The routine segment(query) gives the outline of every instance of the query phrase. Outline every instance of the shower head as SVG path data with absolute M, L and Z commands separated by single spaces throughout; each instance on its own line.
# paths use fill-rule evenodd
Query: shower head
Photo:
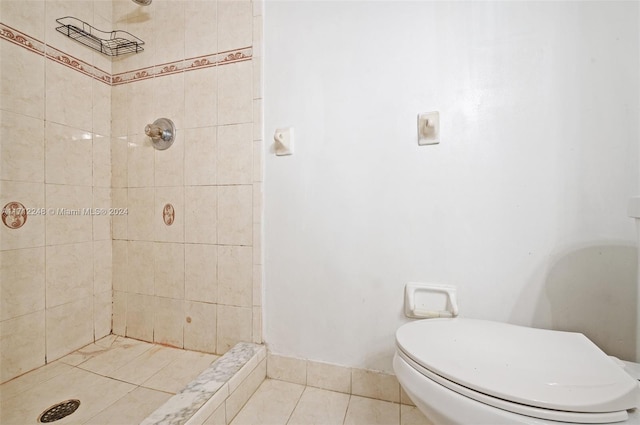
M 146 6 L 150 5 L 152 1 L 153 0 L 131 0 L 135 3 L 139 5 Z

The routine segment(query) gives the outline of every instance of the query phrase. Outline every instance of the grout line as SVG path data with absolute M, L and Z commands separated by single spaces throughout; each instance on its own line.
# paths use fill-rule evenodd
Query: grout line
M 347 407 L 344 414 L 342 423 L 344 424 L 346 421 L 347 416 L 351 403 L 352 398 L 352 394 L 348 394 L 349 398 L 347 405 Z
M 294 407 L 288 416 L 286 421 L 284 425 L 288 424 L 297 408 L 304 393 L 307 389 L 307 388 L 306 384 L 303 390 L 298 398 Z

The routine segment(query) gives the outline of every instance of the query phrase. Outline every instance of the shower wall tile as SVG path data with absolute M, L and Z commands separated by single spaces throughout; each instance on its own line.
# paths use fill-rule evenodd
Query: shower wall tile
M 218 189 L 218 218 L 217 223 L 218 243 L 232 245 L 252 245 L 252 226 L 253 219 L 252 196 L 252 185 L 240 185 L 238 186 L 220 186 Z
M 93 194 L 92 216 L 93 224 L 93 240 L 111 240 L 111 216 L 109 213 L 111 206 L 111 189 L 100 187 L 93 187 Z
M 218 51 L 226 51 L 243 47 L 251 46 L 253 33 L 252 27 L 253 17 L 253 10 L 251 2 L 248 1 L 244 2 L 232 0 L 218 0 Z
M 187 129 L 212 126 L 217 124 L 217 67 L 212 66 L 195 72 L 189 72 L 185 73 L 185 119 L 184 124 Z M 210 4 L 198 1 L 192 3 L 203 4 Z
M 0 156 L 2 163 L 0 167 L 0 179 L 5 180 L 37 182 L 44 182 L 44 124 L 42 120 L 6 111 L 0 110 L 0 140 L 2 140 Z
M 0 321 L 2 321 L 45 309 L 45 251 L 43 247 L 4 251 L 0 251 L 0 294 Z
M 217 150 L 216 161 L 217 183 L 221 185 L 230 184 L 250 184 L 252 180 L 253 155 L 252 128 L 251 124 L 241 124 L 237 125 L 227 125 L 218 127 L 217 136 Z
M 230 64 L 218 67 L 218 124 L 220 125 L 252 122 L 253 109 L 252 100 L 252 91 L 253 70 L 251 61 L 244 61 Z
M 113 242 L 111 240 L 93 241 L 93 293 L 96 294 L 111 291 L 113 286 L 113 255 L 112 246 Z
M 217 303 L 218 281 L 217 253 L 218 247 L 215 245 L 201 244 L 185 244 L 185 299 L 188 300 L 212 303 Z
M 45 102 L 45 116 L 47 121 L 72 127 L 90 132 L 93 126 L 92 99 L 92 82 L 94 81 L 91 77 L 79 72 L 69 72 L 68 68 L 52 60 L 47 60 L 45 65 L 46 71 L 45 83 L 47 88 Z M 60 37 L 64 37 L 56 32 Z
M 40 40 L 44 40 L 45 6 L 45 1 L 33 1 L 25 2 L 21 0 L 3 0 L 0 4 L 0 16 L 3 23 L 31 36 Z
M 169 345 L 180 348 L 184 345 L 183 340 L 184 336 L 183 331 L 183 323 L 185 322 L 184 307 L 184 300 L 159 297 L 155 297 L 155 303 L 154 342 Z
M 91 186 L 93 169 L 92 165 L 93 151 L 92 133 L 64 125 L 47 122 L 45 140 L 45 158 L 46 182 L 53 184 L 78 185 L 86 185 Z
M 0 339 L 2 346 L 2 350 L 0 350 L 0 382 L 5 382 L 28 371 L 36 368 L 45 364 L 45 310 L 40 311 L 28 314 L 0 322 Z
M 155 295 L 162 297 L 178 299 L 184 299 L 185 295 L 185 245 L 180 243 L 154 243 L 155 273 Z
M 184 348 L 186 349 L 211 353 L 216 353 L 216 330 L 217 308 L 216 304 L 191 301 L 185 301 L 185 314 L 186 320 L 184 324 Z
M 87 344 L 87 341 L 92 341 L 94 328 L 93 313 L 93 295 L 88 297 L 52 308 L 47 308 L 46 313 L 46 332 L 49 337 L 46 338 L 47 362 L 55 360 Z
M 97 80 L 93 80 L 92 85 L 93 100 L 92 107 L 93 126 L 92 131 L 95 133 L 107 136 L 111 135 L 111 86 Z M 98 52 L 94 52 L 93 57 L 93 62 L 99 68 L 111 74 L 111 64 L 110 60 Z M 97 5 L 106 2 L 96 2 Z M 106 63 L 98 63 L 106 60 Z
M 153 4 L 154 12 L 154 25 L 162 29 L 154 33 L 155 37 L 152 41 L 156 46 L 161 47 L 156 50 L 155 55 L 157 63 L 164 63 L 174 61 L 185 58 L 185 28 L 184 24 L 185 18 L 185 6 L 184 1 L 160 1 Z
M 154 256 L 154 243 L 143 241 L 129 241 L 127 247 L 127 257 L 128 261 L 127 272 L 127 280 L 126 287 L 128 292 L 140 294 L 154 295 L 155 291 L 155 287 L 154 269 L 155 265 Z
M 208 54 L 214 51 L 218 51 L 217 44 L 217 1 L 213 0 L 184 0 L 185 14 L 184 37 L 185 45 L 185 57 L 189 58 L 198 56 Z
M 185 103 L 185 85 L 184 72 L 174 74 L 152 80 L 155 82 L 154 87 L 155 87 L 153 101 L 154 103 L 153 110 L 155 114 L 151 122 L 160 117 L 166 117 L 172 120 L 178 130 L 184 129 Z
M 127 239 L 128 197 L 128 190 L 125 188 L 113 188 L 111 191 L 111 204 L 112 212 L 111 217 L 112 233 L 112 237 L 114 240 L 121 239 Z
M 263 127 L 262 120 L 262 99 L 254 98 L 253 103 L 253 115 L 254 119 L 253 124 L 253 140 L 258 141 L 263 140 L 262 127 Z
M 19 229 L 10 229 L 4 225 L 0 225 L 0 249 L 4 250 L 44 246 L 45 240 L 45 215 L 40 213 L 28 214 L 25 222 Z M 33 208 L 39 212 L 45 207 L 44 196 L 45 195 L 44 184 L 40 183 L 31 183 L 7 181 L 0 181 L 0 206 L 4 207 L 8 203 L 14 201 L 20 202 L 24 207 L 29 209 Z
M 92 188 L 85 186 L 72 186 L 64 185 L 46 184 L 46 203 L 47 213 L 45 222 L 46 226 L 46 241 L 47 245 L 67 244 L 80 242 L 91 241 L 93 233 L 93 225 L 92 216 L 87 214 L 83 214 L 82 210 L 91 207 L 93 201 Z
M 264 167 L 263 156 L 263 146 L 264 142 L 261 140 L 253 141 L 253 182 L 263 182 L 263 171 Z
M 155 189 L 155 207 L 153 212 L 154 216 L 155 236 L 154 240 L 168 242 L 184 242 L 185 226 L 186 219 L 185 214 L 185 189 L 182 187 L 164 187 Z M 173 209 L 173 217 L 165 216 L 165 207 L 169 203 Z
M 127 84 L 123 85 L 111 86 L 111 120 L 110 133 L 114 138 L 128 135 L 129 116 L 131 113 L 129 102 L 129 92 L 132 85 Z M 118 63 L 122 63 L 121 59 L 113 63 L 114 74 Z M 136 133 L 143 132 L 138 129 Z
M 187 207 L 185 210 L 185 241 L 191 243 L 196 243 L 215 244 L 217 241 L 217 209 L 219 188 L 215 186 L 185 186 L 185 204 Z
M 252 17 L 257 10 L 251 2 L 225 2 L 188 0 L 180 2 L 164 2 L 153 8 L 141 8 L 128 1 L 114 0 L 112 23 L 148 41 L 144 54 L 114 59 L 111 70 L 118 84 L 112 88 L 112 133 L 122 145 L 112 142 L 111 159 L 112 205 L 128 208 L 126 229 L 117 216 L 112 218 L 112 237 L 131 240 L 125 244 L 113 244 L 114 330 L 136 337 L 201 350 L 223 352 L 237 341 L 261 341 L 261 267 L 253 264 L 260 256 L 251 245 L 261 242 L 254 234 L 261 226 L 261 204 L 253 205 L 262 193 L 254 193 L 253 184 L 262 180 L 262 141 L 261 102 L 255 102 L 254 80 L 259 82 L 253 60 L 256 40 L 261 40 L 261 19 Z M 144 126 L 161 117 L 172 119 L 177 126 L 177 140 L 167 151 L 155 151 L 143 132 Z M 168 226 L 163 219 L 166 203 L 173 207 L 173 219 Z M 128 264 L 124 280 L 118 262 Z M 229 51 L 249 46 L 241 55 Z M 151 26 L 150 22 L 168 24 Z M 148 262 L 151 254 L 153 271 Z
M 112 293 L 111 290 L 94 294 L 94 303 L 93 307 L 94 313 L 94 337 L 96 340 L 110 334 L 112 325 Z
M 127 300 L 128 295 L 126 292 L 118 291 L 114 290 L 112 294 L 113 298 L 112 311 L 112 332 L 116 335 L 126 335 Z
M 253 342 L 259 344 L 263 344 L 262 333 L 262 308 L 253 306 L 252 311 L 252 334 Z
M 128 135 L 127 173 L 128 187 L 150 187 L 154 186 L 154 157 L 155 159 L 154 149 L 149 138 L 143 134 Z
M 252 93 L 254 99 L 263 99 L 263 83 L 262 85 L 263 77 L 263 61 L 261 57 L 252 58 L 253 75 L 252 76 L 253 86 Z
M 254 307 L 258 306 L 262 306 L 262 267 L 259 265 L 253 265 L 253 272 L 252 276 L 253 288 L 252 301 Z M 254 246 L 254 252 L 256 249 Z
M 241 246 L 218 246 L 218 303 L 229 305 L 247 307 L 252 306 L 253 281 L 252 274 L 252 248 Z
M 191 186 L 202 185 L 216 185 L 217 139 L 216 127 L 205 127 L 193 129 L 185 130 L 184 134 L 185 146 L 185 166 L 184 170 L 185 176 L 185 185 Z
M 252 337 L 252 307 L 243 307 L 229 306 L 218 304 L 217 309 L 217 353 L 223 353 L 227 351 L 238 342 L 243 341 L 251 341 Z
M 253 16 L 253 45 L 252 43 L 253 50 L 253 56 L 261 58 L 263 55 L 263 21 L 262 16 Z
M 184 186 L 185 165 L 184 158 L 185 151 L 184 136 L 183 132 L 177 131 L 175 137 L 174 141 L 170 148 L 165 150 L 154 150 L 155 160 L 155 165 L 154 170 L 155 174 L 154 181 L 156 187 L 163 186 Z
M 158 85 L 153 78 L 144 80 L 137 81 L 133 84 L 127 84 L 128 90 L 128 98 L 122 106 L 127 111 L 126 115 L 128 119 L 128 130 L 127 134 L 131 135 L 136 134 L 144 134 L 144 130 L 146 125 L 151 123 L 160 116 L 156 114 L 155 93 L 158 89 Z M 146 53 L 132 56 L 145 56 L 149 54 L 147 48 L 149 47 L 145 45 Z M 165 77 L 163 82 L 167 83 L 166 79 L 170 77 Z
M 61 305 L 93 296 L 93 241 L 84 243 L 50 246 L 46 247 L 46 307 L 49 309 Z
M 156 309 L 154 296 L 132 293 L 128 293 L 126 303 L 126 336 L 144 341 L 153 342 L 154 326 L 154 316 Z
M 114 240 L 112 243 L 112 259 L 113 263 L 112 270 L 112 286 L 114 291 L 121 291 L 125 292 L 128 291 L 128 248 L 129 242 L 127 241 Z
M 94 133 L 93 138 L 93 186 L 110 188 L 112 184 L 111 167 L 111 138 L 107 136 L 103 136 L 99 134 Z
M 131 240 L 153 240 L 154 230 L 154 188 L 129 188 L 128 193 L 127 237 Z
M 110 154 L 111 174 L 111 187 L 116 188 L 126 188 L 128 185 L 128 143 L 126 135 L 120 137 L 111 139 L 111 150 Z
M 262 16 L 264 13 L 264 0 L 252 0 L 253 9 L 253 13 L 254 17 L 257 16 Z
M 1 60 L 0 65 L 0 73 L 2 77 L 0 81 L 0 109 L 41 119 L 44 119 L 45 91 L 45 60 L 44 56 L 39 55 L 13 44 L 3 42 L 2 49 L 2 55 L 12 59 L 10 60 Z

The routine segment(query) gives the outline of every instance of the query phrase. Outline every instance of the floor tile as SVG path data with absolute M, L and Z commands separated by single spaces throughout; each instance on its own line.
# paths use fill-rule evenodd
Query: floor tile
M 98 374 L 105 375 L 125 365 L 146 351 L 152 348 L 153 344 L 148 343 L 128 338 L 117 339 L 112 345 L 112 348 L 94 356 L 77 366 L 81 368 Z
M 351 396 L 344 424 L 347 425 L 399 425 L 400 419 L 400 404 L 377 400 L 356 396 Z
M 342 425 L 344 421 L 350 397 L 348 394 L 341 393 L 310 387 L 306 387 L 287 424 L 288 425 Z
M 72 368 L 72 367 L 58 360 L 41 367 L 5 383 L 0 388 L 0 400 L 7 399 L 55 377 L 60 374 L 69 372 Z
M 107 373 L 107 376 L 127 382 L 139 385 L 146 381 L 182 354 L 183 350 L 168 347 L 158 346 L 153 346 L 125 365 L 113 371 Z
M 270 379 L 266 379 L 233 420 L 230 425 L 253 425 L 257 424 L 266 425 L 285 425 L 294 409 L 305 387 L 301 385 L 274 380 Z
M 430 420 L 426 418 L 422 412 L 415 406 L 401 405 L 401 409 L 400 422 L 401 425 L 435 425 Z
M 181 350 L 177 358 L 172 361 L 142 384 L 144 387 L 172 393 L 176 393 L 180 390 L 207 368 L 218 356 L 210 354 L 195 352 Z
M 70 399 L 78 399 L 81 403 L 79 408 L 71 415 L 56 422 L 56 425 L 74 424 L 83 423 L 134 389 L 134 385 L 111 379 L 83 370 L 75 368 L 67 373 L 61 374 L 47 381 L 5 401 L 0 414 L 0 421 L 3 425 L 14 424 L 21 425 L 38 424 L 37 420 L 40 414 L 51 406 Z
M 95 344 L 89 344 L 61 358 L 60 361 L 67 364 L 72 366 L 76 366 L 90 359 L 103 353 L 110 348 Z
M 171 394 L 145 388 L 139 387 L 126 395 L 111 405 L 89 420 L 86 424 L 97 425 L 111 425 L 138 424 L 170 398 Z

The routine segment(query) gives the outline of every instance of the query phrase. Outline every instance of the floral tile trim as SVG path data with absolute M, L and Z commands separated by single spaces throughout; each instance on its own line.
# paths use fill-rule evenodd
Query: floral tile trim
M 251 60 L 253 52 L 251 46 L 233 50 L 221 52 L 185 59 L 163 64 L 159 64 L 140 69 L 115 74 L 111 74 L 77 58 L 25 34 L 5 24 L 0 22 L 0 39 L 10 42 L 38 54 L 108 85 L 114 86 L 152 78 L 216 66 L 220 66 L 244 61 Z

